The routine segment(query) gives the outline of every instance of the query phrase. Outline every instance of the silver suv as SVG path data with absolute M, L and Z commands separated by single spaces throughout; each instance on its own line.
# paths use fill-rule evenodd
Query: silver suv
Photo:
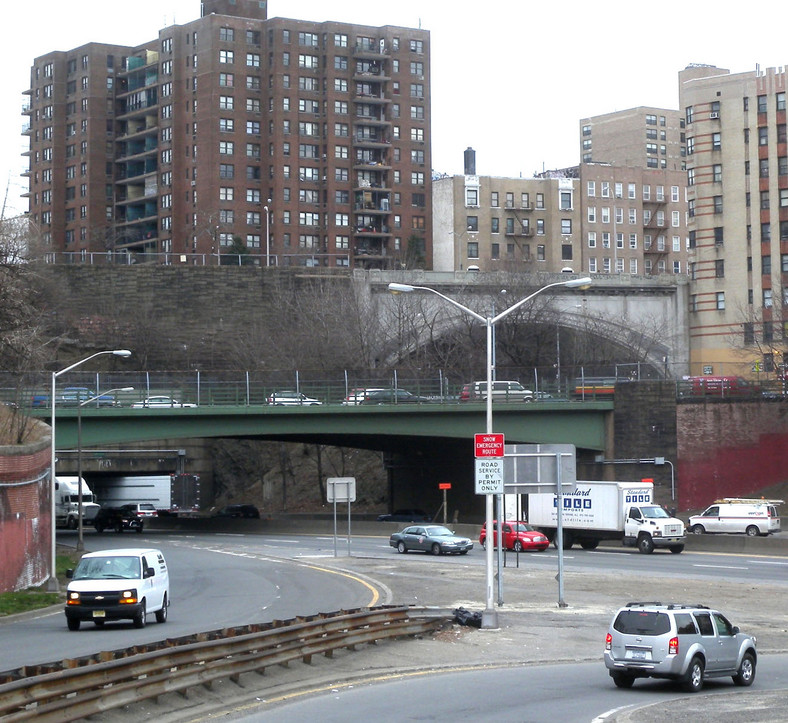
M 757 658 L 755 637 L 742 633 L 719 612 L 702 605 L 663 604 L 659 602 L 633 602 L 618 610 L 614 617 L 606 637 L 604 659 L 610 675 L 618 688 L 630 688 L 638 677 L 666 678 L 679 681 L 687 692 L 700 691 L 706 678 L 731 676 L 735 685 L 750 686 L 755 678 Z

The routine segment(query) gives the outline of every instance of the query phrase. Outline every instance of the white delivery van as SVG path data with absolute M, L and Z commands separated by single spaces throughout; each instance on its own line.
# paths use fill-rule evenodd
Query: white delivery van
M 695 534 L 714 533 L 743 533 L 749 536 L 767 535 L 781 530 L 780 520 L 776 505 L 783 504 L 782 500 L 735 498 L 724 498 L 717 501 L 700 514 L 690 517 L 688 525 L 690 532 Z
M 82 621 L 91 621 L 100 628 L 109 620 L 131 619 L 137 629 L 145 626 L 147 613 L 154 612 L 158 623 L 166 623 L 170 601 L 168 569 L 163 555 L 158 549 L 142 548 L 100 550 L 83 555 L 75 569 L 65 572 L 70 581 L 67 588 L 65 613 L 69 630 L 78 630 Z

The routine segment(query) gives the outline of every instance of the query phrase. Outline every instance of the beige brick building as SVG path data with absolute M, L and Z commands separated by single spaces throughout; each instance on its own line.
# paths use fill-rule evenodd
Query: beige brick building
M 51 52 L 34 60 L 29 90 L 30 219 L 51 257 L 74 261 L 94 252 L 175 263 L 197 263 L 245 253 L 258 264 L 378 268 L 431 267 L 430 32 L 394 26 L 371 27 L 335 22 L 320 23 L 267 17 L 266 4 L 255 0 L 204 0 L 200 19 L 159 30 L 157 39 L 134 47 L 92 43 L 72 50 Z
M 681 111 L 650 107 L 637 107 L 631 109 L 580 119 L 580 162 L 599 162 L 628 167 L 641 167 L 649 169 L 680 170 L 684 168 L 685 150 L 684 118 Z
M 434 239 L 435 270 L 526 271 L 558 272 L 570 267 L 575 273 L 650 275 L 687 273 L 687 222 L 686 177 L 685 172 L 610 165 L 606 163 L 584 163 L 576 167 L 544 173 L 530 179 L 481 176 L 474 173 L 437 179 L 433 181 Z M 475 171 L 475 156 L 470 148 L 466 153 L 466 171 Z
M 788 336 L 785 311 L 788 305 L 788 138 L 786 131 L 786 71 L 772 68 L 732 74 L 728 70 L 709 66 L 691 66 L 680 73 L 680 103 L 686 119 L 689 210 L 691 221 L 691 362 L 694 373 L 761 374 L 781 363 Z

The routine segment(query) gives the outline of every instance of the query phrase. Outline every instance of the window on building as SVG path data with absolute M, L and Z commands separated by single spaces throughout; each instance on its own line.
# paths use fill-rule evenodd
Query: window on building
M 475 240 L 471 242 L 467 242 L 467 257 L 470 259 L 479 259 L 479 244 Z

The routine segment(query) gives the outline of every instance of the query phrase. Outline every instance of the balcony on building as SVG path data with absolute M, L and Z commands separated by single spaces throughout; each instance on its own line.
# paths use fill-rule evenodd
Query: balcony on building
M 384 39 L 378 39 L 367 37 L 358 37 L 353 48 L 353 57 L 360 59 L 379 60 L 381 61 L 389 56 L 390 50 Z

